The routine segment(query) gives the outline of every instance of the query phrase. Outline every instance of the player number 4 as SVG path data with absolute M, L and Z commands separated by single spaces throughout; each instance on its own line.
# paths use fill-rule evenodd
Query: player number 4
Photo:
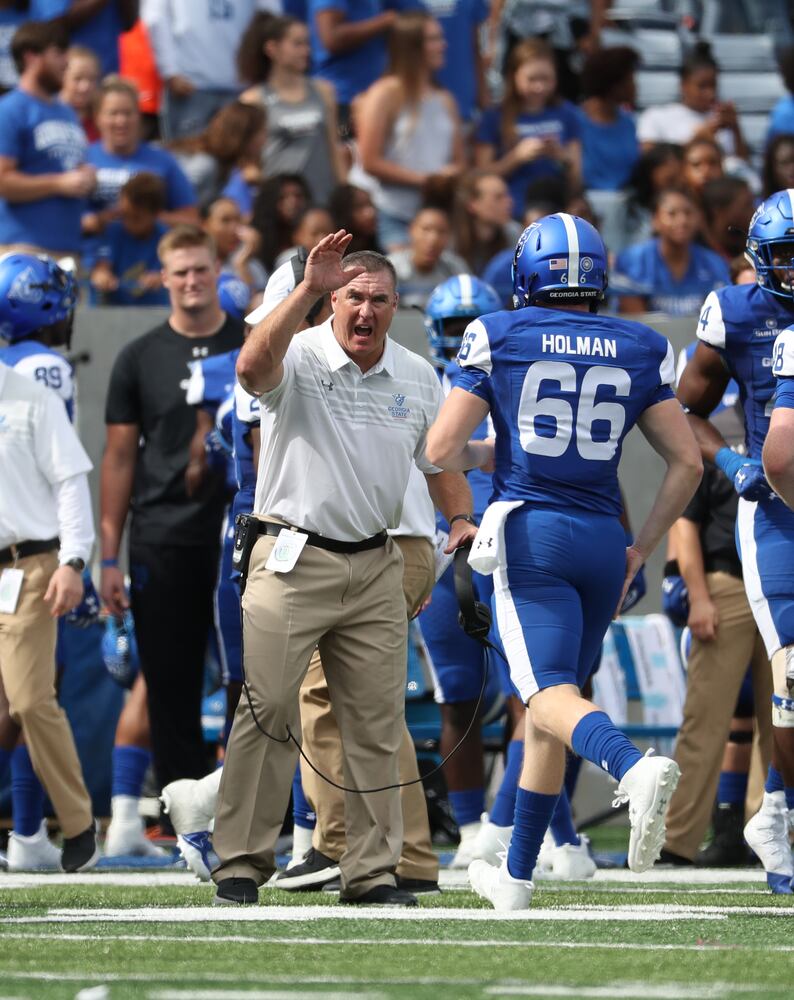
M 538 399 L 543 381 L 555 383 L 564 394 L 577 393 L 577 375 L 575 367 L 567 362 L 537 361 L 529 367 L 523 384 L 518 417 L 519 434 L 522 446 L 527 453 L 557 458 L 565 453 L 575 434 L 577 450 L 584 460 L 608 461 L 614 456 L 626 419 L 625 409 L 621 404 L 608 401 L 594 402 L 600 387 L 611 387 L 617 397 L 628 397 L 631 389 L 631 380 L 628 372 L 621 368 L 594 366 L 586 371 L 579 391 L 575 417 L 573 405 L 565 399 L 551 396 Z M 537 434 L 537 422 L 548 428 L 549 418 L 553 418 L 555 425 L 553 436 L 542 436 Z M 598 422 L 608 433 L 606 440 L 594 440 L 594 426 Z

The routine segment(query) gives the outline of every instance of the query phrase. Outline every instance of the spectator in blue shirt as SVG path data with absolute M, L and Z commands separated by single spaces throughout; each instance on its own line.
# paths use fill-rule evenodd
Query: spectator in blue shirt
M 515 218 L 520 218 L 523 213 L 527 187 L 535 180 L 549 176 L 567 177 L 572 187 L 579 186 L 581 175 L 580 123 L 576 107 L 558 97 L 556 72 L 553 52 L 545 42 L 530 39 L 520 42 L 510 54 L 505 80 L 505 95 L 499 107 L 488 109 L 484 114 L 475 136 L 475 164 L 480 169 L 486 168 L 503 176 L 508 183 L 513 198 Z
M 68 36 L 59 22 L 26 22 L 13 35 L 11 50 L 20 78 L 18 87 L 0 99 L 0 251 L 44 252 L 56 257 L 78 253 L 80 246 L 80 217 L 84 200 L 95 186 L 95 170 L 85 164 L 86 138 L 75 112 L 57 100 L 65 72 Z
M 96 168 L 97 184 L 83 221 L 83 231 L 86 236 L 92 236 L 102 232 L 105 225 L 117 215 L 119 194 L 124 184 L 136 173 L 146 171 L 161 176 L 165 185 L 165 205 L 161 220 L 168 225 L 197 222 L 199 218 L 193 188 L 173 155 L 165 150 L 140 140 L 141 121 L 137 91 L 133 84 L 114 75 L 103 81 L 98 99 L 96 119 L 101 139 L 89 147 L 87 159 Z
M 705 297 L 711 290 L 730 283 L 729 266 L 718 254 L 694 242 L 699 220 L 697 207 L 690 192 L 682 187 L 662 192 L 657 198 L 653 219 L 656 238 L 629 247 L 617 256 L 609 287 L 619 294 L 619 311 L 623 314 L 635 314 L 650 311 L 659 311 L 676 316 L 697 315 Z
M 340 124 L 347 125 L 349 118 L 349 107 L 354 97 L 365 90 L 384 73 L 386 65 L 386 51 L 385 36 L 396 20 L 395 10 L 386 10 L 383 0 L 308 0 L 308 11 L 311 34 L 312 61 L 317 76 L 333 84 L 337 96 Z
M 587 190 L 617 191 L 625 188 L 629 182 L 640 152 L 633 115 L 625 110 L 625 106 L 632 106 L 636 97 L 635 72 L 639 59 L 637 53 L 630 47 L 613 47 L 599 50 L 588 57 L 583 69 L 581 82 L 584 98 L 579 109 L 582 147 L 582 169 L 584 185 Z
M 775 135 L 766 150 L 763 169 L 763 192 L 762 197 L 765 199 L 775 192 L 780 190 L 794 188 L 794 132 Z
M 779 54 L 779 69 L 787 90 L 789 91 L 788 95 L 779 99 L 772 109 L 767 136 L 767 144 L 778 134 L 794 134 L 794 47 L 790 47 Z
M 480 27 L 488 17 L 489 6 L 486 0 L 422 0 L 423 5 L 441 25 L 447 44 L 445 64 L 437 73 L 437 80 L 440 85 L 451 92 L 456 99 L 461 119 L 467 122 L 471 121 L 477 107 L 485 107 L 486 101 L 485 65 L 480 44 Z
M 162 287 L 160 264 L 157 253 L 158 242 L 168 229 L 158 218 L 165 204 L 165 188 L 161 178 L 148 172 L 142 172 L 135 175 L 122 186 L 118 204 L 119 217 L 108 224 L 102 236 L 95 263 L 90 276 L 93 302 L 105 305 L 139 305 L 146 306 L 169 305 L 168 291 Z
M 35 17 L 42 19 L 62 18 L 68 29 L 73 43 L 85 46 L 96 53 L 101 62 L 102 76 L 119 71 L 119 56 L 118 49 L 119 35 L 133 26 L 138 16 L 139 0 L 42 0 L 32 0 L 32 9 Z

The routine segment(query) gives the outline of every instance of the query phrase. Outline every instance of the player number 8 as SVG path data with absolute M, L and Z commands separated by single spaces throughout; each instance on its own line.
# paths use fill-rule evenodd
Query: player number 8
M 549 396 L 538 399 L 542 381 L 558 384 L 561 393 L 572 394 L 577 392 L 577 370 L 568 362 L 537 361 L 528 368 L 522 389 L 518 418 L 521 445 L 527 453 L 552 457 L 562 456 L 569 447 L 575 431 L 577 448 L 582 458 L 587 460 L 608 461 L 614 456 L 626 419 L 625 409 L 620 403 L 605 401 L 595 403 L 596 393 L 601 386 L 613 387 L 617 397 L 629 397 L 632 382 L 627 371 L 621 368 L 598 366 L 591 367 L 585 373 L 579 393 L 575 422 L 573 406 L 565 399 Z M 596 422 L 610 426 L 607 440 L 593 440 L 593 429 Z M 537 433 L 537 424 L 549 428 L 549 417 L 555 421 L 555 427 L 553 436 L 542 436 Z

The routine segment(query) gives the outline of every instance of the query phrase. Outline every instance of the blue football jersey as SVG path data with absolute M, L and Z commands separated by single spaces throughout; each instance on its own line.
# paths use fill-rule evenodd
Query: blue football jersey
M 752 458 L 761 459 L 763 445 L 768 429 L 776 385 L 772 369 L 774 340 L 794 319 L 794 308 L 754 284 L 727 286 L 710 293 L 705 299 L 698 323 L 697 337 L 720 353 L 728 370 L 737 383 L 744 416 L 747 454 Z
M 675 368 L 672 347 L 663 336 L 636 321 L 537 307 L 529 307 L 514 311 L 489 314 L 468 325 L 457 360 L 462 369 L 458 386 L 478 395 L 489 404 L 496 434 L 496 468 L 492 500 L 521 500 L 559 508 L 569 506 L 618 516 L 622 510 L 617 473 L 623 440 L 646 408 L 672 397 Z
M 256 471 L 250 433 L 251 428 L 260 424 L 260 407 L 258 398 L 251 396 L 238 383 L 235 387 L 235 406 L 233 412 L 233 439 L 235 468 L 238 491 L 233 504 L 233 514 L 242 513 L 249 513 L 253 510 L 256 484 Z
M 774 402 L 774 407 L 794 408 L 794 326 L 782 331 L 775 340 L 773 351 L 773 373 L 777 380 Z
M 214 416 L 217 439 L 227 457 L 225 476 L 227 489 L 231 494 L 237 491 L 237 482 L 233 457 L 233 434 L 234 388 L 236 381 L 235 367 L 240 348 L 228 352 L 204 358 L 193 363 L 187 389 L 187 403 L 200 407 Z
M 74 421 L 75 395 L 74 370 L 70 362 L 59 352 L 34 340 L 26 339 L 9 345 L 0 350 L 0 361 L 13 368 L 20 374 L 39 382 L 56 393 L 64 402 L 70 420 Z
M 475 468 L 467 473 L 467 477 L 473 496 L 473 512 L 477 521 L 481 518 L 490 501 L 493 490 L 493 480 L 491 475 Z M 452 388 L 458 384 L 461 374 L 461 370 L 456 361 L 451 361 L 442 374 L 442 387 L 446 396 Z M 479 425 L 471 436 L 475 440 L 482 440 L 494 434 L 492 422 L 488 418 Z M 444 530 L 449 530 L 445 519 L 441 513 L 437 511 L 437 525 Z

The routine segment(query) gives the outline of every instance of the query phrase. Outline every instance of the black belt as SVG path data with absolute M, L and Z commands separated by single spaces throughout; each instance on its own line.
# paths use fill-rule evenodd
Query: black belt
M 311 532 L 295 529 L 308 536 L 306 544 L 341 554 L 351 554 L 383 547 L 388 539 L 388 535 L 385 530 L 369 538 L 356 542 L 349 542 L 333 539 Z M 276 536 L 285 528 L 290 529 L 289 525 L 264 521 L 257 519 L 257 533 Z
M 13 563 L 16 559 L 50 552 L 58 548 L 60 543 L 58 537 L 47 540 L 29 541 L 21 542 L 15 545 L 0 550 L 0 564 Z
M 741 563 L 738 558 L 734 559 L 725 556 L 721 557 L 719 556 L 709 557 L 707 554 L 704 558 L 704 569 L 706 573 L 723 572 L 740 579 L 742 578 L 742 568 Z

